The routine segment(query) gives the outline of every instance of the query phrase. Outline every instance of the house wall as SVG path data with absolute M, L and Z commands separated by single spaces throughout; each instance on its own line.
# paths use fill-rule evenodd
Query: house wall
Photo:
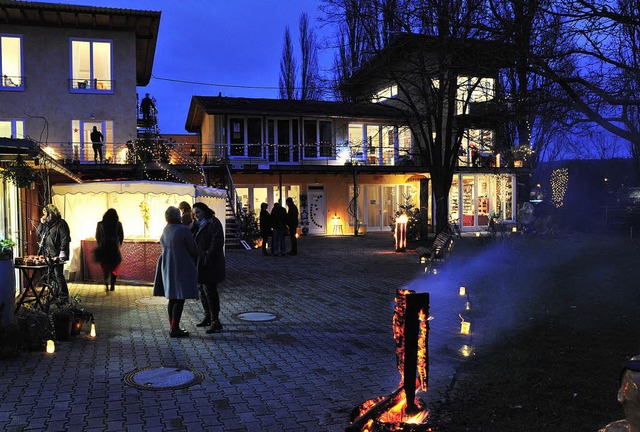
M 0 33 L 22 35 L 23 75 L 25 79 L 25 91 L 0 91 L 0 118 L 21 119 L 25 120 L 25 134 L 33 138 L 45 140 L 50 143 L 71 142 L 71 120 L 105 120 L 114 122 L 114 143 L 124 143 L 136 135 L 136 69 L 135 34 L 131 32 L 116 32 L 40 27 L 30 27 L 3 25 Z M 71 37 L 76 38 L 103 39 L 112 41 L 112 63 L 114 86 L 114 94 L 71 93 L 69 89 L 70 67 L 70 41 Z

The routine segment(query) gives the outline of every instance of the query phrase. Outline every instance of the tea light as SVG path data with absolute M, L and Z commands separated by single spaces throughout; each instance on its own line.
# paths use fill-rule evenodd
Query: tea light
M 465 335 L 469 335 L 470 333 L 470 322 L 462 321 L 461 324 L 461 328 L 460 333 Z
M 480 237 L 480 232 L 476 232 L 475 235 L 476 237 Z
M 465 344 L 465 345 L 462 346 L 459 351 L 460 353 L 463 357 L 469 357 L 473 352 L 473 348 L 470 346 Z
M 92 322 L 91 325 L 90 332 L 89 336 L 92 337 L 96 337 L 96 328 L 95 323 Z
M 49 354 L 51 354 L 55 352 L 55 344 L 53 340 L 47 340 L 46 347 L 46 352 Z
M 459 289 L 459 295 L 461 296 L 465 296 L 466 294 L 466 290 L 465 286 L 460 286 Z
M 517 232 L 517 227 L 513 226 L 515 227 L 512 227 L 512 232 L 515 232 L 513 233 Z

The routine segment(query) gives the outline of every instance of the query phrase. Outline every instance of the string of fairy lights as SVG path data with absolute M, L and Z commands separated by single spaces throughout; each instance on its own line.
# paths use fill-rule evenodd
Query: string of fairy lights
M 550 178 L 551 190 L 552 194 L 551 199 L 557 209 L 564 205 L 564 200 L 568 185 L 569 173 L 568 168 L 559 168 L 552 171 Z

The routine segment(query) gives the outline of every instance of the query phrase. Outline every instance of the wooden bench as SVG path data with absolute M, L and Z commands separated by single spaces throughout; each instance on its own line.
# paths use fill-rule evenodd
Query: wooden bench
M 435 238 L 430 248 L 426 247 L 420 247 L 416 248 L 416 252 L 419 255 L 421 264 L 428 264 L 425 268 L 425 272 L 430 271 L 434 263 L 442 262 L 446 262 L 448 259 L 454 244 L 454 235 L 447 232 L 441 232 Z

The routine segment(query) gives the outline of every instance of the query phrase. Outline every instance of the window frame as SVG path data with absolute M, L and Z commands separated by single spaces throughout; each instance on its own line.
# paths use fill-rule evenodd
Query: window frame
M 9 137 L 1 137 L 3 138 L 20 139 L 24 139 L 25 135 L 26 137 L 25 130 L 25 121 L 24 119 L 14 118 L 0 118 L 0 122 L 11 122 L 11 136 Z M 18 136 L 17 133 L 17 127 L 18 123 L 21 123 L 22 127 L 22 136 Z
M 79 38 L 73 37 L 69 39 L 69 64 L 70 68 L 69 75 L 69 91 L 72 93 L 79 93 L 84 94 L 88 93 L 95 94 L 114 94 L 115 90 L 115 81 L 113 78 L 114 67 L 113 40 L 109 39 Z M 74 77 L 74 59 L 73 46 L 74 42 L 84 42 L 89 43 L 89 79 L 83 79 L 78 77 Z M 109 43 L 109 80 L 99 80 L 95 77 L 94 62 L 94 43 Z M 110 83 L 107 88 L 102 89 L 97 86 L 104 82 Z M 84 84 L 84 88 L 80 87 Z
M 5 91 L 24 91 L 24 74 L 23 41 L 23 36 L 19 34 L 0 33 L 0 90 Z M 2 38 L 14 38 L 19 40 L 19 76 L 11 75 L 12 76 L 7 75 L 3 69 L 2 52 L 3 51 L 2 44 Z M 16 79 L 18 80 L 18 85 L 13 81 Z M 6 74 L 8 78 L 4 78 Z

